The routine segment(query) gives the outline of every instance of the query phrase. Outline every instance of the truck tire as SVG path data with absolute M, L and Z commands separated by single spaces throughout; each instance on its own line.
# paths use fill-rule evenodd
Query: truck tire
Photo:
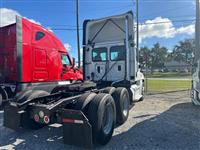
M 48 92 L 40 90 L 36 90 L 34 91 L 28 92 L 28 91 L 22 95 L 21 96 L 20 98 L 22 98 L 24 102 L 25 98 L 26 100 L 28 99 L 32 99 L 37 98 L 43 96 L 48 96 L 49 94 Z M 30 129 L 37 130 L 45 126 L 46 125 L 35 122 L 33 118 L 30 118 L 30 114 L 28 114 L 28 118 L 29 117 L 26 123 L 25 122 L 25 127 L 29 128 Z M 20 102 L 20 99 L 19 100 Z
M 82 96 L 78 98 L 74 108 L 76 110 L 81 110 L 85 115 L 87 113 L 88 105 L 92 99 L 96 96 L 96 93 L 86 93 L 82 95 Z
M 115 87 L 107 87 L 100 92 L 105 93 L 112 95 L 115 91 Z
M 128 119 L 129 113 L 129 109 L 130 103 L 129 94 L 126 88 L 124 88 L 118 87 L 120 88 L 116 88 L 115 92 L 113 94 L 114 101 L 115 101 L 117 115 L 116 113 L 116 119 L 117 123 L 121 125 L 122 124 Z
M 92 125 L 92 129 L 93 141 L 94 143 L 103 145 L 107 144 L 110 140 L 112 136 L 116 120 L 116 110 L 114 101 L 111 95 L 110 94 L 100 93 L 93 98 L 93 99 L 89 105 L 88 111 L 88 115 L 87 116 L 91 125 Z

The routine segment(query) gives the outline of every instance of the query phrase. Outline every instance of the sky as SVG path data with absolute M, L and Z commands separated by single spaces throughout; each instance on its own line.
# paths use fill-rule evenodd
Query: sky
M 195 10 L 195 0 L 139 0 L 139 7 L 140 47 L 145 46 L 152 47 L 155 43 L 159 42 L 163 46 L 167 47 L 171 51 L 176 44 L 180 41 L 189 38 L 194 38 Z M 14 22 L 15 15 L 19 15 L 27 18 L 47 28 L 53 32 L 62 42 L 68 50 L 73 57 L 77 58 L 77 53 L 76 24 L 76 0 L 0 0 L 0 27 Z M 79 0 L 80 10 L 80 29 L 82 29 L 82 24 L 85 19 L 94 19 L 108 16 L 115 15 L 126 12 L 132 10 L 135 15 L 136 9 L 136 0 Z M 80 43 L 82 43 L 82 30 L 80 30 Z

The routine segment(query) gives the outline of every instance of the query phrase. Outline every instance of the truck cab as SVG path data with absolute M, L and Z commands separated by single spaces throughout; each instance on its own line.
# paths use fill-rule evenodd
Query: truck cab
M 38 89 L 46 91 L 51 93 L 53 89 L 59 85 L 68 84 L 75 81 L 79 80 L 83 80 L 82 71 L 74 67 L 75 63 L 68 52 L 64 46 L 56 36 L 51 32 L 43 27 L 28 20 L 24 18 L 17 16 L 16 19 L 16 23 L 0 28 L 0 99 L 6 100 L 13 97 L 18 93 L 24 91 L 34 89 Z
M 129 12 L 121 15 L 114 16 L 93 20 L 86 20 L 84 23 L 83 44 L 84 46 L 84 80 L 91 80 L 98 83 L 100 82 L 102 84 L 104 82 L 106 86 L 110 84 L 114 86 L 120 85 L 125 86 L 128 88 L 133 101 L 138 100 L 142 98 L 143 85 L 144 77 L 140 71 L 136 54 L 137 54 L 136 49 L 134 42 L 134 34 L 133 27 L 134 23 L 133 18 L 133 12 Z

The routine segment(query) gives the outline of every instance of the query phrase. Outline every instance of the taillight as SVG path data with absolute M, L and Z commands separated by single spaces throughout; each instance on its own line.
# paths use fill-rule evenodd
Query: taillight
M 50 120 L 48 116 L 44 116 L 44 121 L 47 125 L 50 121 Z
M 34 120 L 37 122 L 39 122 L 39 117 L 36 113 L 34 116 Z

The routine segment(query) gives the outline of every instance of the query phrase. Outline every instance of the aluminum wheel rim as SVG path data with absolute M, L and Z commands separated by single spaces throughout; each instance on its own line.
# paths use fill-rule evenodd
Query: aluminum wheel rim
M 125 94 L 123 97 L 123 106 L 122 104 L 123 108 L 123 115 L 126 116 L 127 116 L 129 107 L 128 100 L 128 98 Z

